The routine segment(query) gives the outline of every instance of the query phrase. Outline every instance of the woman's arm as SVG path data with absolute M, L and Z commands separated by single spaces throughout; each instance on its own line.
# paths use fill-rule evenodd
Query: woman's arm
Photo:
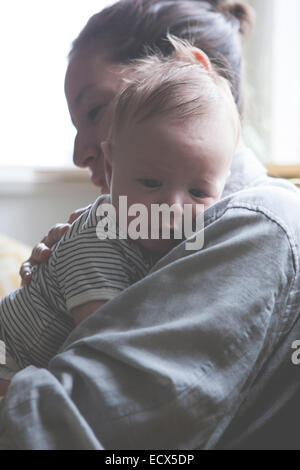
M 193 253 L 184 250 L 184 245 L 179 246 L 158 263 L 156 271 L 128 289 L 101 308 L 101 315 L 96 312 L 73 332 L 65 345 L 65 350 L 51 361 L 48 370 L 28 368 L 16 375 L 10 386 L 0 420 L 0 445 L 11 440 L 18 448 L 93 449 L 177 449 L 214 448 L 225 430 L 235 418 L 242 403 L 246 400 L 251 404 L 251 387 L 275 352 L 284 332 L 291 328 L 298 314 L 300 286 L 299 273 L 300 230 L 294 230 L 300 207 L 300 197 L 282 189 L 265 187 L 264 190 L 243 191 L 233 200 L 225 199 L 207 211 L 204 249 Z

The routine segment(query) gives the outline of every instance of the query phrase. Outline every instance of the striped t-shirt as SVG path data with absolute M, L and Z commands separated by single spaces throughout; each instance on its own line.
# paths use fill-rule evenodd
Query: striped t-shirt
M 73 224 L 56 245 L 48 262 L 35 268 L 33 274 L 31 283 L 8 295 L 0 301 L 0 339 L 5 342 L 7 351 L 16 362 L 22 367 L 32 364 L 41 367 L 45 367 L 51 358 L 56 354 L 74 326 L 73 320 L 69 312 L 72 308 L 96 300 L 110 300 L 122 291 L 145 276 L 157 260 L 157 256 L 153 255 L 140 246 L 137 242 L 129 239 L 110 239 L 100 240 L 97 235 L 96 228 L 100 219 L 97 215 L 97 210 L 100 204 L 109 202 L 109 196 L 101 196 L 95 202 L 90 209 L 83 213 Z

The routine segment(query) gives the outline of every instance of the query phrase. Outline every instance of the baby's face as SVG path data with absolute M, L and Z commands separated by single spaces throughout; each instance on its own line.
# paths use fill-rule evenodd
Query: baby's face
M 217 114 L 212 111 L 204 116 L 183 122 L 178 120 L 173 122 L 169 117 L 161 116 L 155 117 L 140 123 L 131 125 L 122 130 L 111 150 L 111 192 L 113 205 L 118 209 L 118 197 L 124 195 L 128 197 L 128 207 L 133 204 L 138 203 L 145 205 L 150 215 L 152 204 L 160 204 L 165 203 L 171 206 L 175 203 L 183 217 L 184 204 L 192 204 L 193 218 L 219 200 L 229 173 L 232 160 L 235 153 L 237 142 L 237 130 L 232 119 L 228 118 L 228 110 Z M 181 241 L 179 240 L 165 240 L 161 238 L 157 240 L 139 240 L 143 246 L 155 252 L 165 253 Z M 172 219 L 171 230 L 176 228 Z M 151 222 L 149 218 L 149 237 L 150 235 Z

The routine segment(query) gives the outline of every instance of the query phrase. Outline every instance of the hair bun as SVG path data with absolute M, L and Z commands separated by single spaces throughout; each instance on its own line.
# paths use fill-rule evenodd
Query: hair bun
M 208 0 L 215 8 L 216 10 L 221 12 L 225 15 L 227 15 L 235 18 L 239 21 L 240 25 L 239 31 L 241 35 L 245 37 L 249 35 L 252 31 L 254 26 L 255 20 L 255 12 L 253 8 L 249 5 L 241 1 L 229 0 Z

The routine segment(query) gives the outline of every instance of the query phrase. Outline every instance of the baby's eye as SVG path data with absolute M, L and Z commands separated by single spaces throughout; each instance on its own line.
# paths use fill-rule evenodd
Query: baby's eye
M 101 110 L 102 110 L 103 106 L 104 105 L 98 105 L 90 110 L 87 114 L 89 120 L 94 121 Z
M 157 181 L 159 180 L 143 178 L 138 181 L 143 185 L 148 188 L 157 188 L 161 186 L 161 182 Z
M 206 196 L 207 195 L 200 190 L 196 189 L 190 189 L 189 191 L 191 195 L 192 195 L 197 198 L 202 198 Z

